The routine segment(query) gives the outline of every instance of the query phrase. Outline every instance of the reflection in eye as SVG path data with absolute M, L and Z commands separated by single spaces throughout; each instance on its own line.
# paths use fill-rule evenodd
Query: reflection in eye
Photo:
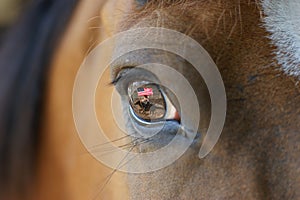
M 165 99 L 158 85 L 150 83 L 140 82 L 134 82 L 129 86 L 128 91 L 130 102 L 131 107 L 136 115 L 143 120 L 148 121 L 156 121 L 161 119 L 165 116 L 166 112 L 166 104 Z
M 180 116 L 175 107 L 168 97 L 159 85 L 145 81 L 141 81 L 135 82 L 129 85 L 128 89 L 129 103 L 131 107 L 131 111 L 133 112 L 133 116 L 137 121 L 141 122 L 155 122 L 165 120 L 175 120 L 180 122 Z

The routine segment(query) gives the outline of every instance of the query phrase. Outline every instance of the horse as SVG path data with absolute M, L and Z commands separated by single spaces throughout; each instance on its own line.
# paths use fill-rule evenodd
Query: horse
M 299 51 L 297 10 L 300 5 L 296 0 L 287 1 L 251 0 L 208 1 L 188 0 L 179 1 L 159 0 L 117 0 L 107 1 L 103 0 L 85 1 L 68 0 L 64 1 L 35 0 L 13 29 L 9 32 L 0 52 L 1 74 L 0 116 L 1 199 L 243 199 L 299 199 L 300 175 L 299 145 L 300 113 L 299 77 L 300 72 Z M 169 166 L 149 173 L 135 174 L 116 172 L 103 165 L 88 153 L 77 134 L 72 113 L 72 93 L 76 74 L 85 57 L 99 43 L 119 32 L 146 27 L 160 27 L 178 31 L 187 35 L 203 46 L 218 67 L 224 82 L 227 98 L 227 117 L 220 139 L 213 149 L 206 157 L 201 159 L 197 157 L 202 140 L 196 137 L 195 142 L 181 157 Z M 210 114 L 209 96 L 201 78 L 195 74 L 190 65 L 167 53 L 158 57 L 156 53 L 150 50 L 139 52 L 133 52 L 128 55 L 129 63 L 121 59 L 119 66 L 111 66 L 112 69 L 118 68 L 117 73 L 112 73 L 113 82 L 106 92 L 112 90 L 113 86 L 121 88 L 123 82 L 117 82 L 118 74 L 141 64 L 159 59 L 181 72 L 190 82 L 201 105 L 201 110 L 204 114 L 199 125 L 199 133 L 206 129 Z M 147 152 L 161 145 L 156 139 L 133 146 Z M 162 133 L 166 137 L 171 136 L 172 129 L 165 129 Z M 96 99 L 105 102 L 105 92 Z M 121 41 L 116 48 L 123 49 Z M 125 115 L 128 121 L 133 116 Z M 110 112 L 109 108 L 102 108 L 106 112 Z M 123 100 L 123 106 L 129 103 Z M 108 130 L 112 124 L 107 124 Z

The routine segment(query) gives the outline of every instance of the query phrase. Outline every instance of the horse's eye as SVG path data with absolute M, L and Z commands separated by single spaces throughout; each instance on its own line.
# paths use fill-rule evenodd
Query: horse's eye
M 138 121 L 142 120 L 146 122 L 152 122 L 170 119 L 177 120 L 179 121 L 178 113 L 174 106 L 168 98 L 161 89 L 159 85 L 142 81 L 140 82 L 133 82 L 128 88 L 129 101 L 131 108 L 131 112 L 133 113 L 133 117 L 137 119 Z
M 148 3 L 149 0 L 135 0 L 137 4 L 138 7 L 140 8 L 144 6 Z

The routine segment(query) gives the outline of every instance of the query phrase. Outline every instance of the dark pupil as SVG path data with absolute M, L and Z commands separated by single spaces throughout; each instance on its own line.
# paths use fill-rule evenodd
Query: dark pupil
M 149 121 L 158 120 L 164 117 L 166 111 L 166 107 L 164 97 L 163 97 L 161 92 L 157 85 L 153 84 L 144 84 L 146 85 L 142 85 L 137 88 L 132 90 L 130 96 L 130 104 L 135 114 L 141 119 Z

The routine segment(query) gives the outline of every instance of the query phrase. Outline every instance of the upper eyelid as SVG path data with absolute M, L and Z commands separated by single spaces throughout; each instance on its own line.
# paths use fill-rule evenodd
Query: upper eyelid
M 133 81 L 143 80 L 151 82 L 159 83 L 160 82 L 157 78 L 152 72 L 147 70 L 143 68 L 135 67 L 121 67 L 116 74 L 114 79 L 110 83 L 116 85 L 124 80 L 126 82 L 130 79 L 135 80 Z
M 117 72 L 115 77 L 111 82 L 110 84 L 115 85 L 119 82 L 120 79 L 121 81 L 121 78 L 125 77 L 129 70 L 133 69 L 135 67 L 124 67 L 118 70 L 120 72 Z

